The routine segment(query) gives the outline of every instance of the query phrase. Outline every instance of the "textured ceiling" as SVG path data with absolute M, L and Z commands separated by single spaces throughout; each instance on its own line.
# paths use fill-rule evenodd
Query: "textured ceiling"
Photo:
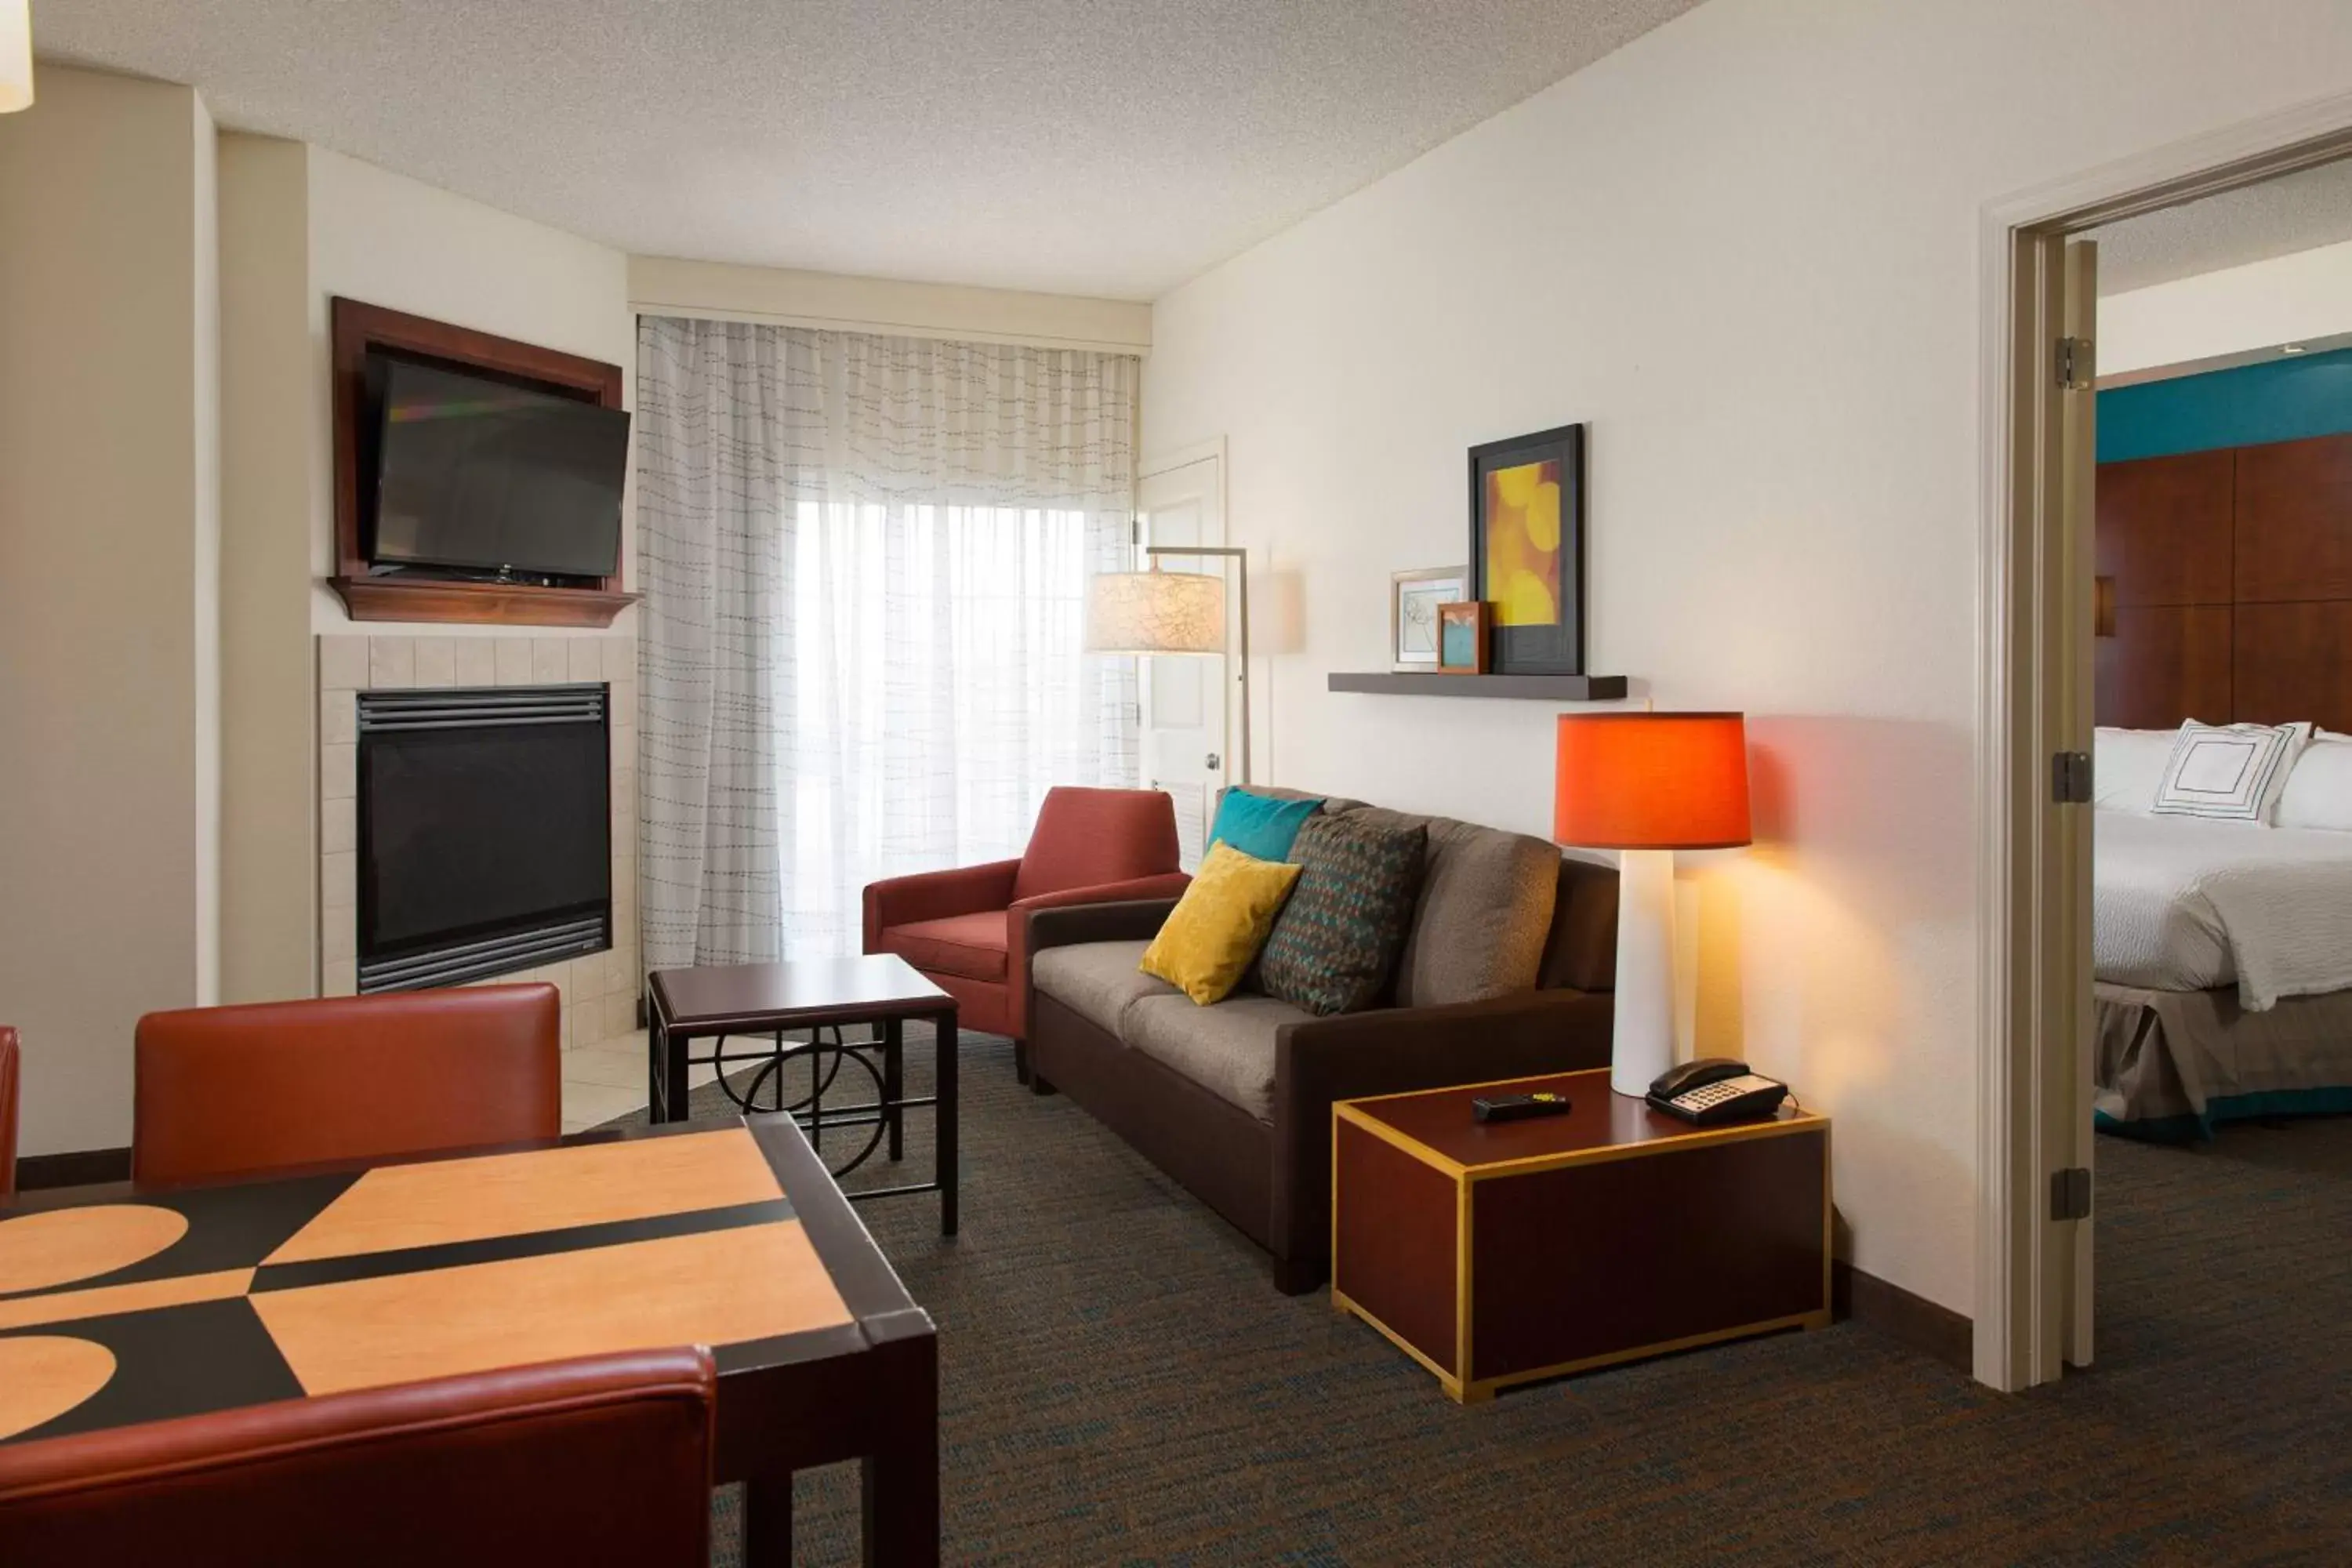
M 306 140 L 635 253 L 1133 299 L 1152 298 L 1691 7 L 1693 0 L 36 0 L 36 53 L 197 86 L 222 124 Z
M 2352 239 L 2352 160 L 2345 160 L 2108 226 L 2093 232 L 2099 245 L 2100 293 L 2114 294 Z

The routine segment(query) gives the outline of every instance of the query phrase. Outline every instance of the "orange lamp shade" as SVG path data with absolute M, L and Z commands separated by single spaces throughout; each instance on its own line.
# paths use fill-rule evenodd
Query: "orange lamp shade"
M 1564 714 L 1558 721 L 1554 839 L 1569 846 L 1622 849 L 1701 849 L 1745 846 L 1751 840 L 1748 766 L 1743 715 L 1720 712 Z

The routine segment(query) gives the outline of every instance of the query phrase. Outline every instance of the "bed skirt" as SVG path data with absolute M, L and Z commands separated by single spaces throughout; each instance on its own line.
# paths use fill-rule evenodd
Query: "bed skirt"
M 2266 1012 L 2250 1013 L 2240 1007 L 2236 987 L 2198 991 L 2149 990 L 2099 982 L 2095 984 L 2095 1123 L 2103 1131 L 2172 1141 L 2206 1137 L 2221 1121 L 2270 1116 L 2352 1112 L 2352 990 L 2283 999 Z

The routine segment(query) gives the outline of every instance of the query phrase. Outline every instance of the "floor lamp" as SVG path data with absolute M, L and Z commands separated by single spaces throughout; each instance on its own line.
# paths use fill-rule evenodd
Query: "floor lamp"
M 1250 705 L 1248 574 L 1245 551 L 1240 547 L 1149 546 L 1142 552 L 1151 564 L 1146 572 L 1100 574 L 1090 579 L 1085 647 L 1088 652 L 1118 655 L 1224 654 L 1227 650 L 1224 581 L 1221 575 L 1160 570 L 1160 558 L 1169 555 L 1232 559 L 1238 571 L 1239 639 L 1241 706 L 1240 784 L 1252 783 Z
M 1641 1096 L 1674 1062 L 1675 921 L 1673 850 L 1737 847 L 1750 843 L 1749 794 L 1743 716 L 1721 712 L 1563 714 L 1558 721 L 1554 840 L 1564 845 L 1620 850 L 1620 896 L 1611 1087 L 1618 1094 Z

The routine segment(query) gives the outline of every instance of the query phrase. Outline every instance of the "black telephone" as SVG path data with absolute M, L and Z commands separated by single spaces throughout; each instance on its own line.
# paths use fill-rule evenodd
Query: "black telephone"
M 1703 1127 L 1766 1117 L 1775 1113 L 1789 1092 L 1785 1084 L 1751 1073 L 1744 1061 L 1709 1057 L 1676 1066 L 1654 1081 L 1645 1098 L 1653 1107 Z

